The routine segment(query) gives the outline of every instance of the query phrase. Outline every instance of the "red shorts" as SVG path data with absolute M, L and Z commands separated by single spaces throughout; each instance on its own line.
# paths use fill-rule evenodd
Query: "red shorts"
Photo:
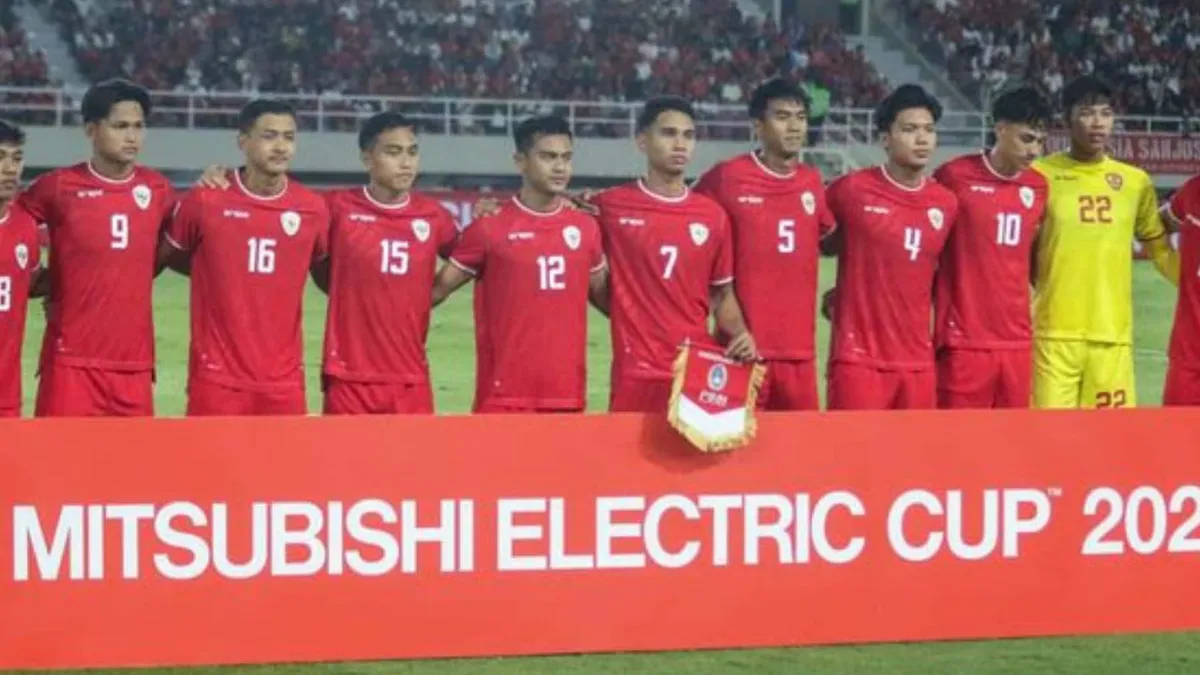
M 475 407 L 474 414 L 564 414 L 579 413 L 583 412 L 583 407 L 570 409 L 564 408 L 550 408 L 531 406 L 520 406 L 489 403 L 483 403 Z
M 819 399 L 816 367 L 814 361 L 784 361 L 768 361 L 766 376 L 759 393 L 758 409 L 770 411 L 810 411 L 819 409 Z
M 1031 349 L 997 350 L 947 349 L 938 352 L 937 368 L 938 406 L 945 409 L 982 408 L 1027 408 L 1031 406 L 1032 358 Z
M 1200 368 L 1192 367 L 1187 367 L 1173 361 L 1168 364 L 1162 404 L 1166 406 L 1200 406 Z
M 352 382 L 326 377 L 323 383 L 324 394 L 323 415 L 371 415 L 434 414 L 433 392 L 429 384 L 387 384 Z
M 827 389 L 827 405 L 829 410 L 885 410 L 930 409 L 937 407 L 936 376 L 933 368 L 917 371 L 885 370 L 874 367 L 850 363 L 833 363 L 830 367 Z
M 669 380 L 630 378 L 618 379 L 614 378 L 610 394 L 610 412 L 631 412 L 667 414 L 673 383 Z
M 51 364 L 41 370 L 34 414 L 39 417 L 154 416 L 154 371 L 116 371 Z
M 17 407 L 0 407 L 0 418 L 15 418 L 20 417 L 21 410 L 19 406 Z
M 307 411 L 305 389 L 301 386 L 269 392 L 254 392 L 241 390 L 210 382 L 191 380 L 188 385 L 187 416 L 256 416 L 279 415 L 305 415 Z

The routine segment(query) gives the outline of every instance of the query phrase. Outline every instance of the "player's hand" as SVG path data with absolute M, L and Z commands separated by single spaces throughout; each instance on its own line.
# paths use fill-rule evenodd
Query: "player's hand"
M 834 308 L 836 301 L 836 287 L 828 290 L 823 296 L 821 306 L 821 314 L 826 320 L 833 321 Z
M 570 208 L 581 211 L 590 215 L 595 216 L 599 215 L 599 210 L 592 201 L 595 195 L 595 191 L 591 189 L 586 189 L 582 192 L 574 195 L 570 194 L 566 195 L 567 204 Z
M 737 361 L 745 363 L 756 361 L 758 358 L 758 354 L 756 344 L 752 334 L 748 331 L 745 331 L 732 338 L 726 348 L 726 356 Z
M 476 218 L 491 216 L 497 214 L 500 210 L 500 201 L 493 197 L 484 197 L 475 202 L 473 209 L 473 217 Z
M 229 168 L 221 165 L 211 165 L 205 169 L 196 182 L 197 186 L 206 188 L 223 190 L 228 189 L 231 185 L 228 179 Z

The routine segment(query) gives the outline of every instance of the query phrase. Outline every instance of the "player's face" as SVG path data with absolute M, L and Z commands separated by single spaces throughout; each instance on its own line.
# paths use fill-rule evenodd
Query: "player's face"
M 1021 170 L 1028 169 L 1036 159 L 1043 154 L 1047 136 L 1045 129 L 1024 124 L 1001 122 L 996 127 L 997 150 L 1002 156 L 1011 161 L 1012 165 L 1019 166 Z
M 1106 151 L 1113 133 L 1115 112 L 1110 102 L 1102 100 L 1075 105 L 1070 112 L 1071 138 L 1074 147 L 1096 156 Z
M 295 154 L 297 129 L 295 119 L 289 114 L 264 114 L 258 118 L 248 132 L 239 135 L 239 148 L 243 151 L 248 165 L 267 175 L 281 175 L 286 173 Z
M 755 133 L 766 151 L 775 155 L 790 157 L 797 157 L 805 145 L 808 131 L 808 112 L 803 102 L 789 99 L 776 99 L 769 101 L 763 119 L 754 121 Z
M 361 155 L 372 182 L 396 193 L 403 193 L 411 189 L 419 171 L 420 154 L 416 135 L 412 128 L 398 127 L 382 132 L 370 148 Z
M 637 141 L 639 147 L 647 156 L 650 166 L 659 172 L 669 175 L 683 175 L 690 162 L 696 146 L 696 132 L 694 120 L 686 114 L 676 111 L 666 111 L 659 115 L 655 122 L 638 136 Z
M 8 143 L 0 143 L 0 202 L 7 202 L 12 200 L 17 194 L 24 161 L 24 151 L 22 146 Z
M 122 101 L 113 106 L 107 117 L 97 122 L 86 125 L 85 130 L 93 145 L 93 150 L 96 155 L 117 164 L 130 164 L 135 161 L 142 148 L 145 134 L 145 117 L 141 104 L 133 101 Z
M 533 145 L 527 153 L 517 153 L 514 158 L 520 173 L 528 184 L 543 193 L 557 195 L 565 193 L 572 175 L 573 145 L 571 138 L 565 135 L 542 135 L 536 137 Z
M 924 108 L 910 108 L 900 112 L 888 132 L 884 137 L 884 145 L 890 160 L 900 166 L 912 169 L 922 169 L 927 166 L 932 157 L 937 145 L 937 135 L 936 124 L 931 111 Z

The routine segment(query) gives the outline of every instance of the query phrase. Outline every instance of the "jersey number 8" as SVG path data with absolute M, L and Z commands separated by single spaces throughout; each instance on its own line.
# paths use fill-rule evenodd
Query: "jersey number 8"
M 12 278 L 9 276 L 0 276 L 0 312 L 7 312 L 11 310 L 12 296 Z

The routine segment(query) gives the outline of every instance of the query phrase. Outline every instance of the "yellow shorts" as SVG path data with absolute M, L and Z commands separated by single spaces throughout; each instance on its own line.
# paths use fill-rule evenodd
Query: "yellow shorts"
M 1068 340 L 1038 339 L 1034 342 L 1033 408 L 1109 408 L 1136 407 L 1136 395 L 1132 347 L 1129 345 Z

